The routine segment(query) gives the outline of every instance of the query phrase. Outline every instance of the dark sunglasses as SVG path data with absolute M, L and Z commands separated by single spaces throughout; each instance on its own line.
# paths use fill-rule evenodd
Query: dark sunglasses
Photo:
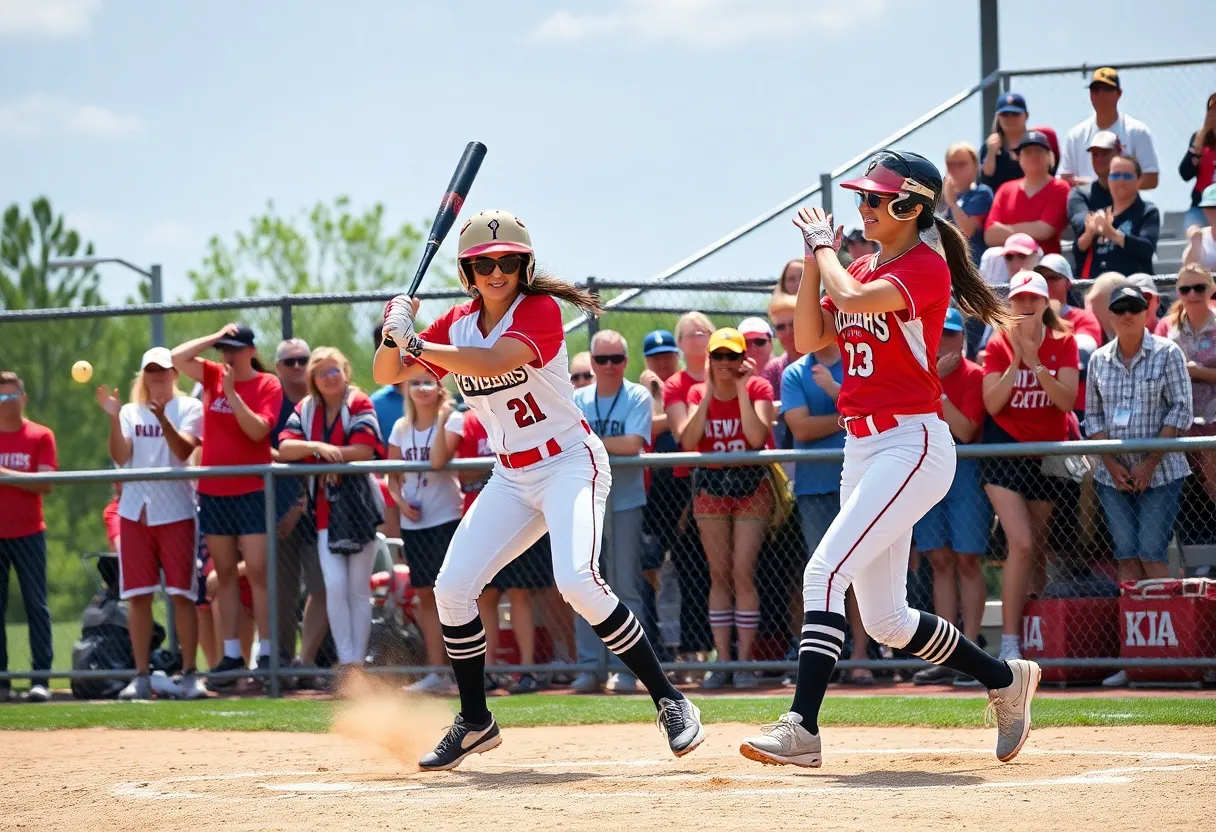
M 1123 172 L 1112 172 L 1108 174 L 1108 180 L 1115 181 L 1134 181 L 1136 177 L 1135 173 Z
M 586 381 L 591 380 L 593 377 L 592 373 L 588 372 L 581 372 L 579 373 L 572 373 L 570 376 L 571 382 Z
M 469 265 L 476 274 L 483 276 L 492 275 L 496 267 L 505 275 L 515 274 L 523 263 L 523 257 L 518 254 L 508 254 L 499 258 L 483 257 L 475 258 L 469 261 Z
M 1018 253 L 1010 253 L 1003 255 L 1003 256 L 1006 261 L 1011 261 L 1017 259 L 1023 260 L 1027 259 L 1029 255 Z
M 761 337 L 759 338 L 751 338 L 747 339 L 747 344 L 753 347 L 760 348 L 767 346 L 771 343 L 770 339 Z
M 605 354 L 603 355 L 596 355 L 592 357 L 595 364 L 603 366 L 609 364 L 616 365 L 620 365 L 626 362 L 626 356 L 622 354 Z
M 775 332 L 780 333 L 792 328 L 794 324 L 790 323 L 776 323 L 773 327 Z
M 302 368 L 306 366 L 309 360 L 309 357 L 287 357 L 280 360 L 283 365 L 289 367 Z
M 149 374 L 158 374 L 168 372 L 170 368 L 166 368 L 159 365 L 151 364 L 143 368 L 143 372 Z
M 884 201 L 890 199 L 892 195 L 886 194 L 880 194 L 872 192 L 860 191 L 855 192 L 857 206 L 861 207 L 863 203 L 868 205 L 872 209 L 878 209 Z
M 1138 314 L 1147 311 L 1147 307 L 1119 306 L 1120 307 L 1109 309 L 1111 313 L 1117 316 L 1132 315 Z
M 745 357 L 741 354 L 727 351 L 716 351 L 710 354 L 711 360 L 730 362 L 732 363 L 741 361 Z
M 1187 295 L 1191 293 L 1204 294 L 1208 288 L 1206 284 L 1193 284 L 1189 285 L 1180 285 L 1176 287 L 1179 294 L 1182 295 Z

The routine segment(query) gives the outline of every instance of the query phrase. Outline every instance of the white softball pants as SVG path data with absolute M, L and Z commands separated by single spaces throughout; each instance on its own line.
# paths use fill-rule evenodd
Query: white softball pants
M 841 510 L 819 543 L 804 573 L 804 610 L 845 614 L 845 591 L 852 585 L 866 631 L 879 642 L 901 649 L 912 638 L 920 618 L 907 605 L 907 577 L 914 524 L 946 495 L 954 476 L 956 461 L 954 443 L 947 424 L 935 415 L 901 417 L 899 426 L 874 436 L 846 439 L 841 487 Z
M 607 499 L 612 480 L 607 453 L 597 436 L 591 435 L 559 454 L 522 469 L 510 469 L 499 464 L 454 533 L 434 588 L 441 623 L 447 626 L 463 626 L 478 616 L 476 602 L 485 585 L 504 567 L 548 531 L 550 537 L 555 584 L 573 610 L 594 625 L 604 621 L 619 602 L 600 574 L 598 566 Z

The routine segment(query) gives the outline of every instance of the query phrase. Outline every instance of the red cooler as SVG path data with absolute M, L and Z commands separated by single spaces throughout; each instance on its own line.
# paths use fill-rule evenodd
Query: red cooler
M 1022 653 L 1027 660 L 1119 657 L 1119 598 L 1068 598 L 1064 599 L 1030 599 L 1024 609 L 1022 641 Z M 1099 682 L 1114 671 L 1107 667 L 1049 667 L 1042 670 L 1042 682 L 1083 684 Z
M 1119 602 L 1121 656 L 1129 658 L 1216 658 L 1216 581 L 1198 578 L 1184 579 L 1151 579 L 1122 585 L 1123 594 Z M 1126 672 L 1131 682 L 1198 683 L 1204 681 L 1204 668 L 1181 668 L 1129 667 Z

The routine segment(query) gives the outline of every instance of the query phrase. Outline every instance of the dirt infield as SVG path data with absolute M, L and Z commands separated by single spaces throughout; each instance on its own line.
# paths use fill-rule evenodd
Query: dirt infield
M 761 767 L 738 756 L 738 740 L 754 726 L 708 725 L 709 739 L 689 758 L 671 759 L 655 727 L 640 725 L 508 729 L 502 747 L 447 774 L 419 774 L 375 744 L 338 735 L 90 730 L 4 733 L 0 829 L 326 830 L 400 828 L 502 830 L 739 828 L 872 830 L 888 828 L 1037 830 L 1041 829 L 1188 830 L 1216 828 L 1211 788 L 1216 767 L 1216 728 L 1047 728 L 1036 732 L 1017 761 L 1004 766 L 993 758 L 991 730 L 833 729 L 826 732 L 825 767 L 816 771 Z

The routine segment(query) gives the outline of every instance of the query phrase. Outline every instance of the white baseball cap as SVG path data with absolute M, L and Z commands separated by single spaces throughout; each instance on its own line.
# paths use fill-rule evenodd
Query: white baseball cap
M 772 328 L 764 319 L 757 317 L 748 317 L 741 321 L 736 329 L 744 335 L 753 334 L 761 334 L 770 337 L 774 335 Z
M 164 347 L 152 347 L 144 353 L 139 366 L 142 369 L 151 365 L 160 367 L 164 369 L 173 369 L 173 363 L 170 350 Z
M 1073 274 L 1072 267 L 1068 260 L 1060 254 L 1054 253 L 1050 253 L 1044 255 L 1035 268 L 1035 272 L 1042 272 L 1039 270 L 1048 270 L 1063 276 L 1071 282 L 1073 279 Z
M 1135 273 L 1127 277 L 1128 281 L 1141 290 L 1142 294 L 1160 297 L 1160 293 L 1152 276 L 1146 273 Z
M 1008 295 L 1011 298 L 1020 294 L 1034 294 L 1046 299 L 1050 297 L 1046 280 L 1043 276 L 1033 271 L 1021 270 L 1011 278 Z

